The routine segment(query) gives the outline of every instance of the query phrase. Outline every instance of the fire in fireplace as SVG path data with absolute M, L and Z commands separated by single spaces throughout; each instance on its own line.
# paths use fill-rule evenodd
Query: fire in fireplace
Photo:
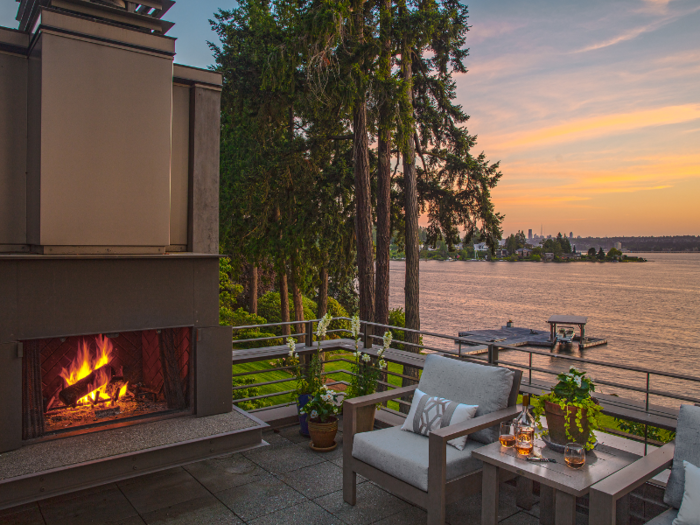
M 190 381 L 191 327 L 165 329 L 24 341 L 23 412 L 24 418 L 23 439 L 32 439 L 54 434 L 87 430 L 107 424 L 132 422 L 155 416 L 190 412 Z

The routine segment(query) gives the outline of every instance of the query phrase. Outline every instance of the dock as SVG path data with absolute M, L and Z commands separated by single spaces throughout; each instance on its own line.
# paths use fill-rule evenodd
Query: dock
M 487 344 L 496 343 L 501 345 L 514 347 L 529 346 L 553 348 L 553 338 L 558 324 L 575 324 L 581 328 L 581 334 L 574 336 L 573 341 L 581 350 L 607 344 L 607 339 L 595 337 L 586 336 L 584 327 L 587 321 L 586 317 L 572 316 L 552 316 L 547 322 L 551 325 L 549 330 L 527 328 L 511 326 L 503 326 L 499 329 L 460 331 L 458 336 L 469 340 L 470 344 L 479 343 Z M 484 353 L 488 350 L 469 348 L 469 353 Z M 466 341 L 462 343 L 456 340 L 456 344 L 465 345 Z

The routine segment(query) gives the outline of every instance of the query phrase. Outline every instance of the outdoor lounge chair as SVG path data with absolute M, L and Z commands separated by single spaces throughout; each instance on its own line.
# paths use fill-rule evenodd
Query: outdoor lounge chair
M 445 520 L 445 505 L 481 490 L 482 462 L 471 457 L 473 450 L 498 439 L 498 423 L 512 419 L 521 411 L 516 405 L 522 374 L 520 370 L 457 360 L 432 354 L 427 356 L 419 384 L 344 401 L 343 488 L 344 500 L 351 505 L 356 504 L 356 477 L 358 473 L 398 496 L 428 510 L 428 525 L 443 525 Z M 442 428 L 425 436 L 394 427 L 356 434 L 356 414 L 358 409 L 400 397 L 414 392 L 417 388 L 431 396 L 438 396 L 455 402 L 480 406 L 473 419 Z M 462 452 L 446 443 L 453 438 L 470 435 Z
M 672 466 L 672 472 L 665 491 L 664 501 L 671 507 L 660 515 L 648 522 L 647 525 L 670 525 L 677 516 L 681 501 L 683 500 L 685 479 L 683 461 L 685 460 L 700 467 L 700 407 L 682 404 L 679 415 L 675 442 L 667 444 L 603 480 L 592 487 L 590 493 L 590 522 L 599 525 L 616 525 L 616 502 L 654 476 Z

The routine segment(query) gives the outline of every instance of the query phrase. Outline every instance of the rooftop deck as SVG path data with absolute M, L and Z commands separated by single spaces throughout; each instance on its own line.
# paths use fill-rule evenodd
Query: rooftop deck
M 291 426 L 276 432 L 270 431 L 263 434 L 269 446 L 241 453 L 208 460 L 117 483 L 53 498 L 0 512 L 0 522 L 6 524 L 47 525 L 114 523 L 121 525 L 152 524 L 233 524 L 363 525 L 373 523 L 385 525 L 417 525 L 426 523 L 426 513 L 421 509 L 401 500 L 368 481 L 359 478 L 357 506 L 353 507 L 342 501 L 342 430 L 337 435 L 340 446 L 330 453 L 316 453 L 308 448 L 308 439 L 299 435 L 299 426 Z M 537 505 L 528 513 L 515 506 L 514 486 L 503 485 L 501 492 L 500 522 L 509 525 L 534 525 L 539 523 Z M 447 507 L 447 522 L 451 525 L 480 524 L 481 498 L 478 494 Z M 579 524 L 587 524 L 587 516 L 579 514 Z

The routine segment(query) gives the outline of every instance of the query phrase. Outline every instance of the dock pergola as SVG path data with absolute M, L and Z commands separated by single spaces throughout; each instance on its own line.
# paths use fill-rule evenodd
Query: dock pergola
M 554 342 L 556 337 L 557 325 L 561 324 L 568 325 L 575 325 L 579 327 L 580 331 L 580 339 L 579 344 L 582 346 L 584 342 L 585 334 L 585 326 L 587 323 L 587 316 L 563 315 L 552 315 L 547 321 L 550 325 L 550 341 Z

